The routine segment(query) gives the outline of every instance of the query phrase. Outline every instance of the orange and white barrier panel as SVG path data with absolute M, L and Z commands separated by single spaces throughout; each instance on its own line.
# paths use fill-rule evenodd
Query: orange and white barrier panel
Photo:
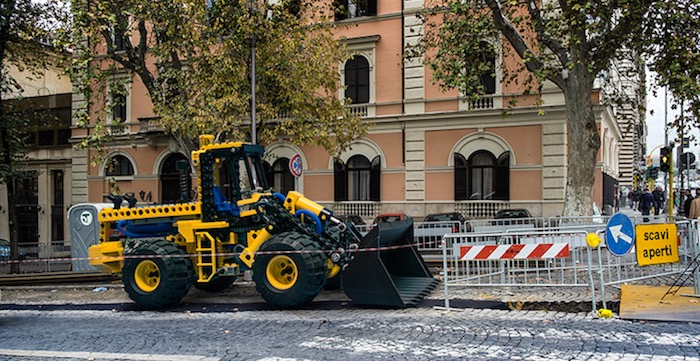
M 539 259 L 566 258 L 570 258 L 569 243 L 553 243 L 551 244 L 524 244 L 502 245 L 486 245 L 464 246 L 460 246 L 460 260 L 464 261 L 475 260 L 490 260 L 513 259 Z

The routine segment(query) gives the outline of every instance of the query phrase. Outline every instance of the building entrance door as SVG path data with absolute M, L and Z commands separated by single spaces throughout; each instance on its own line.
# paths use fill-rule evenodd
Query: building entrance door
M 15 179 L 15 198 L 17 225 L 18 245 L 24 249 L 27 255 L 37 257 L 38 253 L 39 234 L 38 233 L 38 214 L 40 210 L 38 202 L 38 173 L 32 173 L 25 178 Z
M 185 156 L 179 153 L 174 153 L 167 156 L 167 157 L 163 162 L 160 171 L 161 195 L 161 204 L 176 203 L 180 198 L 180 174 L 177 168 L 177 161 L 182 160 L 189 162 Z M 188 169 L 186 173 L 187 190 L 187 194 L 191 196 L 191 179 L 190 170 Z

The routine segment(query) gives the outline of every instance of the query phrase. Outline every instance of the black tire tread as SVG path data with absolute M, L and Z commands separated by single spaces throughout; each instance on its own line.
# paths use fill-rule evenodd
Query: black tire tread
M 299 275 L 298 283 L 288 290 L 280 291 L 275 289 L 266 281 L 265 269 L 272 256 L 268 255 L 258 255 L 253 265 L 253 277 L 258 291 L 267 302 L 281 308 L 288 308 L 299 307 L 312 301 L 322 290 L 326 282 L 328 269 L 325 255 L 320 252 L 303 252 L 290 255 L 297 263 Z M 262 245 L 259 251 L 317 251 L 321 249 L 315 240 L 309 236 L 298 232 L 286 232 L 277 235 Z
M 152 292 L 146 293 L 138 289 L 133 280 L 133 272 L 142 259 L 125 259 L 122 271 L 122 281 L 129 296 L 136 304 L 148 309 L 160 309 L 180 302 L 188 293 L 194 282 L 195 275 L 191 260 L 185 256 L 186 252 L 172 242 L 159 238 L 139 239 L 140 244 L 124 256 L 138 255 L 166 256 L 161 258 L 153 258 L 160 268 L 161 278 L 160 285 Z M 184 257 L 176 257 L 180 255 Z

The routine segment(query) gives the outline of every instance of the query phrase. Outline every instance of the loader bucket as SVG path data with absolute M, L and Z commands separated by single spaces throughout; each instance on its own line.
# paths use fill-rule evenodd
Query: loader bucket
M 439 283 L 432 275 L 413 245 L 413 224 L 412 219 L 389 223 L 380 223 L 369 233 L 362 240 L 360 248 L 343 272 L 341 282 L 346 295 L 354 302 L 360 304 L 389 306 L 402 308 L 417 305 Z

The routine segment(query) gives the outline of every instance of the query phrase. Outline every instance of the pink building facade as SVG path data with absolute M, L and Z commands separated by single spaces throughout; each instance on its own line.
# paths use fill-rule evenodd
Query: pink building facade
M 361 6 L 348 6 L 348 13 L 337 14 L 339 24 L 352 25 L 339 28 L 337 35 L 356 55 L 346 63 L 340 64 L 338 77 L 345 87 L 337 96 L 353 99 L 351 109 L 373 125 L 366 137 L 359 140 L 336 161 L 319 147 L 299 147 L 284 141 L 266 145 L 269 162 L 268 176 L 277 191 L 295 189 L 341 214 L 357 214 L 366 219 L 385 212 L 402 212 L 419 219 L 430 213 L 458 211 L 468 217 L 488 218 L 501 208 L 527 208 L 534 216 L 551 217 L 561 214 L 564 204 L 567 168 L 567 143 L 579 141 L 568 136 L 563 95 L 553 84 L 545 84 L 542 93 L 544 105 L 534 106 L 521 90 L 505 83 L 499 75 L 489 80 L 488 94 L 472 102 L 456 91 L 444 92 L 433 82 L 431 72 L 420 60 L 405 61 L 402 56 L 405 47 L 417 41 L 422 31 L 416 15 L 424 6 L 423 1 L 393 1 L 371 0 Z M 72 203 L 103 201 L 103 195 L 111 191 L 110 182 L 115 182 L 121 192 L 133 192 L 140 203 L 171 203 L 177 198 L 177 175 L 175 161 L 186 157 L 176 143 L 153 125 L 152 107 L 143 84 L 134 77 L 123 109 L 118 110 L 127 125 L 110 149 L 108 159 L 99 164 L 91 164 L 89 151 L 73 151 Z M 602 143 L 596 168 L 594 198 L 598 206 L 611 205 L 620 171 L 619 156 L 623 136 L 612 108 L 601 105 L 594 107 Z M 297 180 L 290 174 L 287 162 L 298 153 L 303 161 L 303 174 Z M 496 50 L 495 69 L 506 67 L 514 60 L 500 57 L 502 45 L 498 40 L 488 39 Z M 73 136 L 77 139 L 88 133 L 89 129 L 74 129 Z M 517 106 L 506 113 L 509 102 L 514 97 L 520 100 Z M 78 95 L 74 94 L 73 107 L 85 106 Z M 596 101 L 602 95 L 590 94 Z

